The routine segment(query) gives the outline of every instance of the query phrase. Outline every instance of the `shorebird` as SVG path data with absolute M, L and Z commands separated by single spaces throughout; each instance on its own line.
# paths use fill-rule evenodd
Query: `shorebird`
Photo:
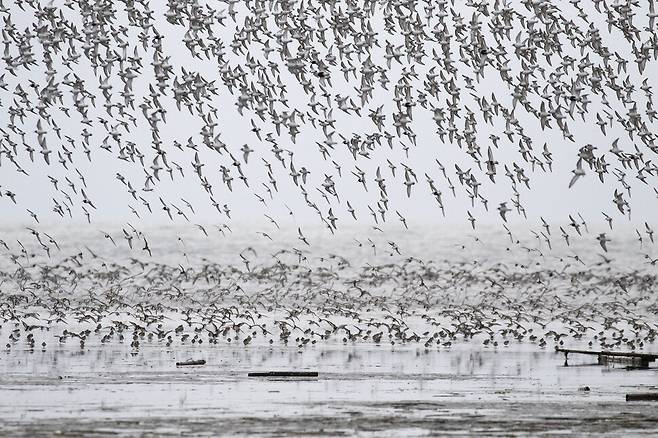
M 605 252 L 607 252 L 607 242 L 610 242 L 610 239 L 606 237 L 606 234 L 604 233 L 600 233 L 597 237 L 597 239 L 600 245 Z

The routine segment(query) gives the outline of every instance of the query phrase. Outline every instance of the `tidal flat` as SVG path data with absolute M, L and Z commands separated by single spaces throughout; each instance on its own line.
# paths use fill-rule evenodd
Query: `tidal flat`
M 471 344 L 458 344 L 442 351 L 426 351 L 417 347 L 360 345 L 310 347 L 306 348 L 259 346 L 179 346 L 169 349 L 145 346 L 136 352 L 128 346 L 117 343 L 112 345 L 92 345 L 82 350 L 68 344 L 43 351 L 15 349 L 2 354 L 0 385 L 0 434 L 7 436 L 196 436 L 200 435 L 221 436 L 363 436 L 518 435 L 568 434 L 609 436 L 658 435 L 658 410 L 655 402 L 625 402 L 625 393 L 657 391 L 658 369 L 628 371 L 622 366 L 595 366 L 596 358 L 570 356 L 570 366 L 564 368 L 562 355 L 549 350 L 537 351 L 535 346 L 521 344 L 500 348 L 485 348 Z M 292 370 L 318 371 L 318 378 L 249 378 L 249 371 Z M 191 358 L 206 360 L 206 366 L 176 367 L 175 362 Z

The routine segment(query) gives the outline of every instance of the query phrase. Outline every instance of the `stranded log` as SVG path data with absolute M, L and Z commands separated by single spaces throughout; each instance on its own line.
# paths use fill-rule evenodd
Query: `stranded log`
M 179 362 L 176 362 L 176 366 L 186 366 L 205 365 L 206 363 L 206 361 L 202 359 L 200 360 L 191 360 Z
M 626 401 L 658 401 L 658 392 L 656 393 L 644 393 L 626 394 Z
M 252 372 L 248 373 L 248 377 L 318 377 L 318 372 L 314 371 L 270 371 L 268 372 Z

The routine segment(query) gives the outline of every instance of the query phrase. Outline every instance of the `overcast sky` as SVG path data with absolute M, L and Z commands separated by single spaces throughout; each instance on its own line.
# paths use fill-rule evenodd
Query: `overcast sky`
M 73 109 L 69 119 L 55 107 L 48 111 L 64 133 L 74 138 L 79 145 L 73 152 L 74 164 L 65 169 L 57 162 L 57 153 L 66 142 L 51 131 L 47 135 L 48 145 L 54 152 L 47 167 L 38 151 L 32 164 L 19 141 L 18 161 L 29 176 L 18 173 L 4 156 L 1 163 L 0 186 L 16 193 L 17 206 L 6 197 L 0 198 L 4 222 L 31 222 L 26 209 L 36 212 L 41 222 L 75 223 L 85 219 L 80 209 L 75 209 L 75 219 L 62 219 L 52 211 L 54 197 L 62 204 L 64 196 L 55 192 L 48 176 L 54 176 L 79 206 L 81 198 L 66 185 L 66 175 L 81 189 L 74 168 L 85 174 L 88 195 L 99 209 L 92 212 L 95 221 L 140 224 L 166 223 L 170 221 L 160 206 L 158 196 L 188 211 L 181 198 L 191 202 L 196 213 L 189 216 L 194 223 L 228 222 L 235 226 L 248 222 L 266 223 L 265 213 L 279 220 L 321 225 L 314 211 L 307 207 L 288 173 L 274 157 L 268 144 L 259 142 L 250 127 L 252 117 L 262 128 L 263 134 L 275 131 L 271 123 L 263 123 L 247 109 L 242 117 L 236 109 L 236 95 L 231 95 L 220 81 L 215 61 L 193 59 L 183 44 L 184 29 L 164 21 L 165 8 L 153 3 L 158 28 L 164 37 L 164 49 L 177 75 L 183 68 L 199 72 L 208 80 L 215 80 L 220 92 L 213 100 L 219 116 L 215 130 L 234 155 L 242 159 L 240 149 L 246 143 L 256 150 L 242 166 L 251 186 L 246 188 L 235 172 L 232 193 L 221 183 L 220 163 L 230 168 L 231 158 L 203 148 L 199 133 L 202 123 L 198 117 L 176 109 L 169 90 L 161 100 L 167 110 L 166 123 L 160 123 L 160 136 L 169 159 L 182 165 L 186 177 L 171 181 L 165 171 L 154 192 L 140 192 L 151 204 L 155 214 L 149 214 L 140 201 L 134 200 L 115 176 L 122 173 L 139 192 L 144 187 L 145 173 L 138 164 L 117 159 L 118 149 L 115 143 L 111 153 L 98 147 L 107 135 L 97 117 L 110 118 L 102 106 L 104 100 L 88 61 L 83 55 L 74 71 L 97 96 L 95 109 L 90 109 L 92 162 L 88 162 L 80 146 L 81 118 Z M 515 114 L 538 150 L 546 142 L 554 156 L 553 173 L 532 172 L 528 163 L 523 162 L 516 145 L 503 138 L 495 152 L 500 169 L 494 185 L 457 145 L 440 141 L 430 111 L 416 107 L 412 126 L 417 135 L 417 146 L 410 146 L 408 159 L 399 142 L 391 150 L 385 145 L 373 152 L 369 160 L 359 157 L 356 162 L 340 141 L 339 134 L 375 132 L 376 128 L 366 113 L 382 104 L 387 112 L 387 123 L 391 123 L 392 89 L 402 66 L 394 64 L 389 72 L 389 91 L 376 89 L 361 118 L 334 108 L 336 148 L 329 160 L 323 160 L 315 142 L 323 139 L 321 127 L 303 126 L 294 145 L 285 134 L 278 139 L 280 147 L 293 151 L 296 167 L 306 166 L 311 173 L 306 189 L 325 215 L 331 206 L 340 224 L 352 221 L 344 201 L 349 200 L 356 210 L 359 221 L 372 222 L 366 205 L 375 206 L 380 197 L 374 181 L 376 168 L 380 166 L 387 181 L 390 221 L 398 228 L 395 209 L 406 217 L 410 226 L 465 221 L 469 210 L 481 223 L 501 223 L 495 207 L 506 200 L 511 207 L 512 188 L 501 164 L 522 164 L 531 180 L 530 189 L 517 185 L 530 221 L 537 221 L 540 215 L 550 221 L 566 222 L 568 214 L 582 213 L 588 220 L 603 222 L 602 210 L 622 221 L 612 202 L 614 189 L 620 186 L 611 173 L 603 185 L 592 170 L 568 190 L 578 149 L 589 142 L 598 148 L 597 154 L 609 149 L 613 139 L 620 137 L 620 148 L 632 152 L 634 144 L 617 123 L 604 137 L 595 123 L 599 97 L 588 93 L 592 102 L 586 121 L 578 119 L 568 122 L 576 142 L 565 140 L 558 129 L 541 131 L 538 121 L 519 108 Z M 8 89 L 0 92 L 3 108 L 0 123 L 4 128 L 9 122 L 6 110 L 16 96 L 11 95 L 18 82 L 34 98 L 28 80 L 44 84 L 41 47 L 33 39 L 34 51 L 40 67 L 20 71 L 18 78 L 5 73 Z M 631 202 L 633 221 L 655 220 L 658 204 L 651 176 L 648 186 L 635 179 L 634 171 L 626 178 L 633 187 Z M 182 152 L 172 147 L 175 140 L 185 145 L 191 136 L 199 151 L 205 174 L 213 183 L 217 202 L 230 205 L 232 220 L 217 214 L 191 168 L 195 152 L 189 149 Z M 472 206 L 464 188 L 458 184 L 453 165 L 473 170 L 481 184 L 480 192 L 490 200 L 488 213 L 479 201 Z M 146 167 L 152 163 L 151 135 L 147 124 L 137 107 L 138 126 L 122 134 L 122 142 L 133 141 L 145 155 Z M 511 107 L 511 94 L 492 67 L 487 67 L 485 78 L 477 85 L 476 92 L 488 96 L 493 92 L 501 103 Z M 280 64 L 281 78 L 287 86 L 290 110 L 297 108 L 305 112 L 308 99 L 275 52 L 269 58 Z M 477 106 L 460 83 L 465 104 L 478 116 L 478 141 L 485 156 L 491 132 L 503 137 L 504 123 L 485 125 Z M 152 79 L 152 47 L 145 52 L 140 44 L 139 50 L 144 59 L 143 76 L 133 81 L 137 106 L 148 92 L 148 84 Z M 328 205 L 317 192 L 326 174 L 333 175 L 342 204 Z M 610 48 L 624 53 L 630 49 L 617 32 L 609 35 L 600 15 L 590 11 Z M 345 82 L 339 65 L 332 69 L 333 93 L 356 95 L 353 80 Z M 272 201 L 262 184 L 268 181 L 262 157 L 273 165 L 279 189 Z M 443 195 L 447 218 L 443 218 L 424 178 L 428 172 Z M 419 180 L 408 199 L 405 192 L 402 163 L 414 168 Z M 35 131 L 38 117 L 28 113 L 22 126 L 27 140 L 38 150 Z M 12 17 L 20 31 L 35 20 L 28 7 L 24 13 L 11 4 Z M 445 166 L 458 193 L 453 197 L 434 159 L 438 158 Z M 351 173 L 355 164 L 367 173 L 368 193 Z M 382 47 L 373 54 L 373 62 L 383 66 L 384 40 L 400 41 L 382 32 Z M 235 24 L 229 20 L 221 35 L 228 53 Z M 123 88 L 115 65 L 110 80 L 115 95 Z M 69 70 L 61 64 L 61 53 L 54 58 L 59 82 Z M 431 56 L 424 66 L 416 66 L 421 88 L 425 73 L 432 65 Z M 644 75 L 655 86 L 656 63 L 650 62 Z M 66 8 L 61 8 L 65 16 L 82 27 L 79 15 Z M 642 81 L 633 62 L 629 64 L 630 81 Z M 578 62 L 582 55 L 566 44 L 563 49 Z M 119 23 L 127 24 L 123 5 L 117 4 Z M 399 166 L 394 180 L 386 164 L 387 159 Z M 72 107 L 72 97 L 63 85 L 65 107 Z M 455 6 L 469 20 L 473 9 Z M 627 111 L 609 95 L 610 101 L 622 115 Z M 232 65 L 245 62 L 239 56 L 229 55 Z M 641 91 L 635 95 L 641 110 L 645 104 Z M 130 53 L 136 41 L 136 31 L 131 28 Z M 342 165 L 342 179 L 338 176 L 332 160 Z M 513 211 L 509 221 L 525 221 Z M 135 217 L 129 206 L 136 208 L 142 219 Z M 257 193 L 267 201 L 265 206 L 255 197 Z M 611 169 L 620 165 L 610 156 Z M 592 62 L 600 62 L 600 58 L 592 56 Z M 238 15 L 241 26 L 245 15 Z M 287 206 L 295 213 L 290 218 Z M 357 57 L 351 61 L 359 68 Z M 456 123 L 463 129 L 463 119 Z M 570 10 L 566 1 L 562 9 Z M 53 2 L 60 8 L 64 2 Z M 256 50 L 251 55 L 262 57 Z

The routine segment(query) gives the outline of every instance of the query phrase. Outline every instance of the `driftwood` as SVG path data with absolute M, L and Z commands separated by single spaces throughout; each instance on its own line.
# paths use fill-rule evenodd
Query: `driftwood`
M 316 371 L 269 371 L 267 372 L 252 372 L 248 373 L 248 377 L 318 377 L 318 372 Z
M 206 361 L 202 359 L 200 360 L 190 360 L 178 362 L 176 362 L 176 366 L 192 366 L 205 365 Z
M 658 401 L 658 392 L 654 392 L 656 393 L 644 393 L 626 394 L 626 401 Z

